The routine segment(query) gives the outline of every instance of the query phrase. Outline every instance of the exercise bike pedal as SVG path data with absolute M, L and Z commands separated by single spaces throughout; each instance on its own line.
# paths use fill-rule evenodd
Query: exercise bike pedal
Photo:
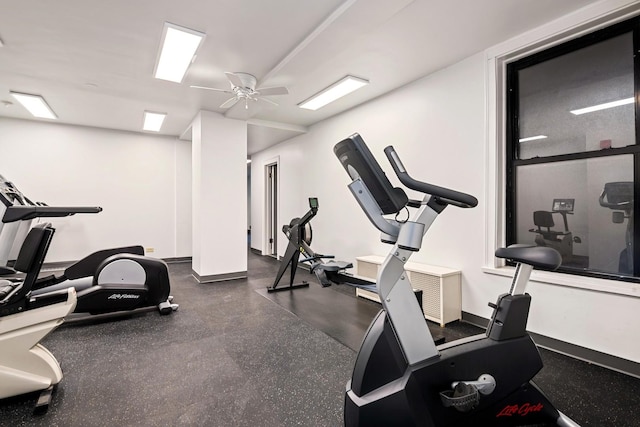
M 468 412 L 476 408 L 480 400 L 480 394 L 477 387 L 472 384 L 468 384 L 464 382 L 458 382 L 455 386 L 453 390 L 448 390 L 440 393 L 441 403 L 446 407 L 451 407 L 460 412 Z

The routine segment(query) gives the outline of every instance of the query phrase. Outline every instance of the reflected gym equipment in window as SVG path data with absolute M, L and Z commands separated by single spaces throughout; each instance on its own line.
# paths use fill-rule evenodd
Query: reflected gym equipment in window
M 634 226 L 636 185 L 640 171 L 640 147 L 637 142 L 640 112 L 636 101 L 640 84 L 639 59 L 634 59 L 634 51 L 640 51 L 640 18 L 635 18 L 507 64 L 507 95 L 506 194 L 506 244 L 530 244 L 553 247 L 561 253 L 563 261 L 559 271 L 583 275 L 637 281 L 640 276 L 640 253 L 635 253 L 633 241 L 640 238 Z

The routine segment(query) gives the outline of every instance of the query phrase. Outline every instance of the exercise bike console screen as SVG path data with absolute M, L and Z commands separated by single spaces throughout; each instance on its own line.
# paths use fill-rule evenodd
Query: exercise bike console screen
M 359 134 L 355 133 L 337 144 L 334 148 L 334 152 L 349 175 L 354 180 L 360 178 L 369 190 L 384 214 L 389 214 L 396 213 L 405 207 L 408 201 L 408 197 L 402 189 L 393 187 L 378 163 L 373 156 Z
M 316 198 L 309 198 L 309 205 L 311 209 L 318 209 L 319 205 L 318 204 L 318 199 Z
M 552 210 L 555 212 L 563 212 L 572 213 L 574 209 L 574 203 L 575 199 L 554 199 L 553 201 L 553 205 Z

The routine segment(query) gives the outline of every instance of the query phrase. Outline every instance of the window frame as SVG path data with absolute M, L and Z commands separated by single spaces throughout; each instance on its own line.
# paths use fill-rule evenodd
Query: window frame
M 507 245 L 516 243 L 517 193 L 517 167 L 538 164 L 547 164 L 565 161 L 598 158 L 631 154 L 633 158 L 634 192 L 634 229 L 633 242 L 640 242 L 640 199 L 640 155 L 640 15 L 635 17 L 619 22 L 546 49 L 505 63 L 504 81 L 505 87 L 505 111 L 504 170 L 505 176 L 503 189 L 505 198 L 504 203 L 504 237 Z M 635 145 L 596 151 L 590 151 L 518 160 L 519 112 L 518 72 L 523 69 L 576 51 L 592 45 L 631 32 L 632 34 L 634 59 L 633 60 L 635 111 Z M 634 276 L 625 276 L 614 273 L 560 267 L 557 272 L 603 279 L 611 279 L 628 282 L 640 283 L 640 245 L 634 244 Z

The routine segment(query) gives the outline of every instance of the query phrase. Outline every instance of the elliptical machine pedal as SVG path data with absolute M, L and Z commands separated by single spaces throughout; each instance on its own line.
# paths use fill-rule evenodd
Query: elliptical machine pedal
M 178 310 L 179 306 L 178 304 L 172 303 L 173 297 L 171 296 L 166 300 L 168 301 L 161 302 L 158 306 L 159 313 L 162 315 L 167 315 L 172 313 L 173 312 Z
M 57 388 L 57 384 L 49 386 L 47 389 L 42 390 L 35 405 L 34 411 L 34 415 L 43 415 L 48 411 L 50 404 L 52 400 L 53 394 Z

